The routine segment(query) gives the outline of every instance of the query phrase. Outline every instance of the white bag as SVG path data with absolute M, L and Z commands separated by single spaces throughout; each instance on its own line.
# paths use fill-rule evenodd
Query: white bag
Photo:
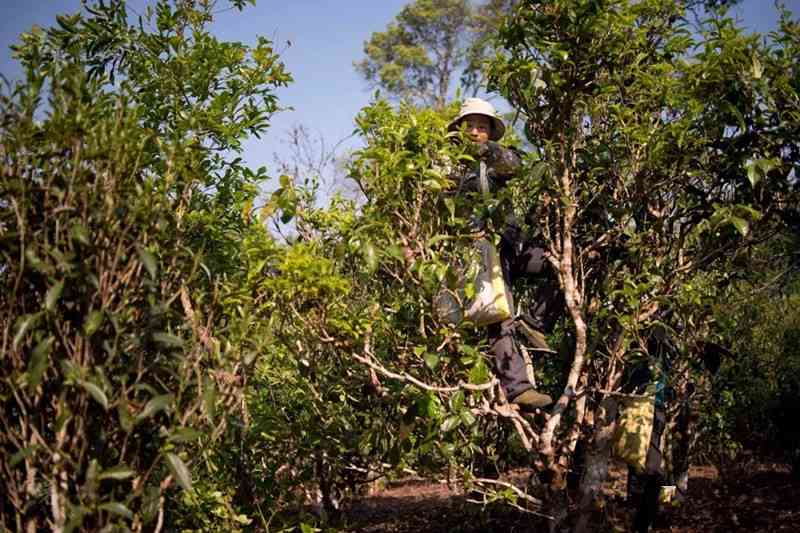
M 493 243 L 484 238 L 476 241 L 476 259 L 478 264 L 466 269 L 466 279 L 472 278 L 475 291 L 474 298 L 467 299 L 464 286 L 456 292 L 444 288 L 438 295 L 433 303 L 440 319 L 454 325 L 466 319 L 479 327 L 503 321 L 513 316 L 513 300 L 504 280 L 499 254 Z M 480 163 L 480 186 L 483 194 L 488 194 L 488 184 L 485 163 Z
M 513 301 L 504 281 L 498 252 L 492 243 L 483 238 L 476 241 L 476 253 L 477 265 L 467 269 L 467 274 L 474 273 L 473 283 L 475 291 L 474 297 L 470 300 L 466 296 L 466 291 L 464 285 L 456 291 L 444 289 L 437 295 L 434 304 L 437 314 L 441 320 L 453 324 L 457 324 L 465 320 L 469 321 L 480 327 L 502 321 L 512 317 Z

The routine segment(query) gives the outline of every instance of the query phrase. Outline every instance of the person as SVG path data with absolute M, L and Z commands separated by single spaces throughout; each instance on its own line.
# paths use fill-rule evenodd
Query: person
M 673 332 L 665 326 L 669 321 L 671 311 L 659 314 L 657 323 L 649 332 L 645 346 L 648 357 L 628 369 L 628 375 L 622 391 L 626 393 L 644 394 L 649 386 L 655 391 L 652 427 L 648 442 L 643 468 L 628 467 L 627 500 L 635 510 L 631 529 L 637 533 L 648 533 L 659 518 L 662 490 L 667 487 L 673 489 L 669 498 L 679 502 L 685 499 L 688 489 L 689 456 L 692 438 L 692 423 L 691 400 L 696 388 L 688 373 L 682 378 L 669 379 L 673 366 L 682 357 L 678 342 L 682 331 L 677 327 Z M 736 358 L 735 354 L 723 346 L 707 340 L 693 342 L 684 348 L 689 350 L 691 360 L 697 362 L 705 372 L 696 376 L 703 380 L 717 373 L 723 358 Z
M 505 283 L 509 288 L 519 279 L 533 275 L 546 278 L 544 283 L 540 283 L 534 297 L 534 304 L 528 313 L 518 313 L 505 321 L 489 325 L 487 333 L 490 350 L 495 360 L 495 370 L 508 400 L 526 410 L 544 407 L 552 403 L 550 396 L 535 389 L 528 376 L 527 365 L 517 341 L 517 334 L 523 333 L 536 351 L 551 351 L 543 333 L 552 327 L 561 295 L 546 257 L 546 250 L 526 237 L 514 217 L 510 214 L 505 220 L 498 249 Z M 464 131 L 473 144 L 473 151 L 478 162 L 471 165 L 464 165 L 451 176 L 458 181 L 457 194 L 480 193 L 479 173 L 476 168 L 481 160 L 485 163 L 490 195 L 501 189 L 517 174 L 522 164 L 519 151 L 501 146 L 498 142 L 504 135 L 505 126 L 490 103 L 479 98 L 467 98 L 462 104 L 459 114 L 449 125 L 449 131 Z

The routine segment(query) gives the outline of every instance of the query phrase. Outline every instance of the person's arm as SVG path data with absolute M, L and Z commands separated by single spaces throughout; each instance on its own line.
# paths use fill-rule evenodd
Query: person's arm
M 498 189 L 504 187 L 509 180 L 516 175 L 522 165 L 520 153 L 513 149 L 504 147 L 493 141 L 490 141 L 480 146 L 478 157 L 486 162 L 489 170 L 489 177 L 495 188 Z
M 521 167 L 522 163 L 520 155 L 516 150 L 504 147 L 493 141 L 485 142 L 485 159 L 487 163 L 495 172 L 499 176 L 513 176 Z

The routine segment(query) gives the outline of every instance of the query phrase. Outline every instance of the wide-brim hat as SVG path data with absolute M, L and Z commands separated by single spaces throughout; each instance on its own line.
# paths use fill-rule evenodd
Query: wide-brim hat
M 448 126 L 448 131 L 457 131 L 464 118 L 469 115 L 483 115 L 490 119 L 492 127 L 489 140 L 496 141 L 503 137 L 505 130 L 505 124 L 496 116 L 496 112 L 491 103 L 479 98 L 468 98 L 463 101 L 459 114 Z

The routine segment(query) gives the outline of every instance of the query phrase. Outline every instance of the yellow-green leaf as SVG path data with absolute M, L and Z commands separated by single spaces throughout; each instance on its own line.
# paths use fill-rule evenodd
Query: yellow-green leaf
M 71 235 L 72 239 L 77 241 L 84 245 L 89 245 L 91 241 L 90 240 L 89 231 L 85 226 L 78 222 L 76 222 L 71 229 Z
M 101 480 L 106 479 L 123 480 L 134 476 L 134 471 L 128 467 L 124 465 L 120 465 L 103 471 L 97 478 Z
M 54 309 L 56 304 L 60 298 L 62 294 L 64 286 L 64 281 L 59 281 L 51 287 L 48 291 L 46 295 L 45 302 L 45 306 L 46 310 L 51 311 Z
M 143 410 L 136 416 L 136 420 L 140 421 L 150 417 L 159 412 L 168 408 L 171 404 L 173 400 L 173 396 L 170 394 L 163 394 L 152 398 L 148 401 Z
M 154 279 L 156 275 L 157 269 L 157 263 L 154 255 L 150 251 L 143 247 L 137 247 L 137 252 L 140 260 L 144 266 L 151 278 Z
M 109 512 L 113 514 L 125 517 L 129 519 L 133 519 L 133 514 L 131 510 L 123 504 L 118 502 L 108 502 L 110 503 L 105 503 L 98 506 L 99 509 Z
M 181 338 L 169 333 L 165 332 L 157 332 L 153 334 L 153 340 L 158 343 L 168 347 L 180 347 L 183 345 L 183 341 Z
M 12 349 L 16 349 L 26 334 L 37 322 L 41 315 L 40 313 L 29 314 L 21 316 L 17 321 L 17 326 L 15 335 L 12 342 Z
M 79 383 L 90 395 L 93 399 L 99 403 L 106 411 L 109 405 L 107 397 L 104 391 L 96 384 L 86 380 L 80 380 Z
M 38 386 L 48 365 L 50 353 L 55 339 L 53 336 L 49 336 L 38 343 L 34 349 L 27 370 L 27 382 L 29 387 L 34 388 Z
M 192 481 L 189 469 L 180 457 L 173 453 L 167 453 L 165 457 L 168 465 L 177 482 L 187 491 L 191 491 L 192 487 Z
M 90 313 L 86 319 L 84 323 L 83 328 L 86 337 L 90 337 L 99 329 L 103 322 L 104 316 L 102 311 L 96 310 Z
M 447 418 L 442 423 L 440 428 L 443 433 L 447 433 L 451 431 L 457 427 L 461 424 L 461 420 L 458 416 L 454 415 Z

